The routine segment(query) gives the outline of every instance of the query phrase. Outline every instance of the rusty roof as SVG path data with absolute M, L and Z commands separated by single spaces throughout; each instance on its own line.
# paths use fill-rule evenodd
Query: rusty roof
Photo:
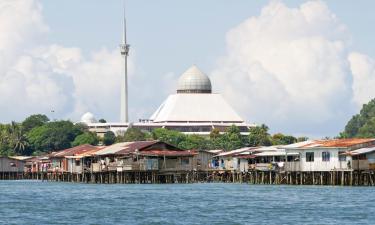
M 82 145 L 66 149 L 61 151 L 55 152 L 52 153 L 48 155 L 51 158 L 62 158 L 68 156 L 73 156 L 83 154 L 94 150 L 98 150 L 101 148 L 87 144 L 83 144 L 85 145 Z
M 183 150 L 176 147 L 167 143 L 160 141 L 139 141 L 137 142 L 130 142 L 125 146 L 123 147 L 126 147 L 122 149 L 119 151 L 115 153 L 118 154 L 130 154 L 136 151 L 140 151 L 138 152 L 144 151 L 157 150 L 161 150 L 159 146 L 155 146 L 157 147 L 153 148 L 154 145 L 159 144 L 164 144 L 166 148 L 162 150 L 169 151 L 183 151 Z
M 117 155 L 126 154 L 132 151 L 135 151 L 136 149 L 141 150 L 159 142 L 161 141 L 138 141 L 136 142 L 126 142 L 118 143 L 108 146 L 105 147 L 95 153 L 97 155 Z
M 322 140 L 315 140 L 296 143 L 285 147 L 288 148 L 312 148 L 316 147 L 329 148 L 346 148 L 361 144 L 372 143 L 370 142 L 375 142 L 375 139 L 367 138 L 353 138 L 349 139 L 342 139 Z

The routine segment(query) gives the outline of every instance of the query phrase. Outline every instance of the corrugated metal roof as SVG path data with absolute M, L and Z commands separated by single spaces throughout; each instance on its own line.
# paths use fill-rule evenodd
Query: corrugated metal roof
M 122 150 L 126 148 L 126 144 L 127 145 L 132 142 L 121 142 L 123 143 L 118 143 L 102 148 L 104 149 L 99 150 L 94 154 L 97 155 L 108 155 L 117 153 L 117 152 Z
M 375 142 L 375 139 L 365 138 L 354 138 L 352 139 L 343 139 L 323 140 L 318 140 L 306 141 L 293 144 L 285 146 L 285 148 L 289 149 L 294 148 L 312 148 L 316 147 L 329 148 L 344 148 L 351 147 L 356 145 L 363 144 L 371 142 Z
M 152 145 L 157 143 L 161 141 L 138 141 L 136 142 L 127 142 L 117 143 L 110 146 L 104 148 L 96 152 L 95 155 L 103 155 L 122 154 L 126 154 L 136 150 L 136 149 L 141 150 Z
M 375 146 L 371 146 L 373 147 L 363 148 L 357 149 L 349 152 L 349 155 L 357 155 L 364 154 L 368 153 L 375 152 Z
M 143 151 L 139 153 L 139 155 L 148 156 L 193 156 L 197 154 L 195 151 L 183 151 L 165 150 L 151 150 L 147 151 Z
M 249 151 L 253 151 L 258 148 L 256 147 L 244 147 L 246 148 L 242 148 L 230 151 L 219 153 L 221 154 L 215 155 L 218 157 L 227 156 L 231 156 L 238 155 L 242 153 L 245 154 L 249 152 Z
M 32 156 L 9 156 L 9 158 L 18 160 L 22 161 L 27 160 L 33 158 Z
M 288 152 L 286 155 L 285 151 L 264 151 L 266 152 L 262 152 L 254 154 L 256 156 L 278 156 L 293 155 L 299 155 L 299 153 L 293 152 Z
M 53 158 L 62 158 L 68 156 L 73 156 L 77 154 L 82 154 L 89 151 L 96 150 L 98 149 L 98 147 L 87 144 L 83 144 L 85 145 L 82 145 L 56 152 L 54 152 L 48 155 L 48 157 Z

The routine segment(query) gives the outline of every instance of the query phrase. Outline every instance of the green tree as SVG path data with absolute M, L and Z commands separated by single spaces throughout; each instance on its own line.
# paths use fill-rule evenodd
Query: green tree
M 94 133 L 90 132 L 86 132 L 77 136 L 76 137 L 72 143 L 72 146 L 77 146 L 85 144 L 97 145 L 99 143 L 99 139 L 97 135 Z
M 372 99 L 368 104 L 364 104 L 359 114 L 353 116 L 349 121 L 345 127 L 344 131 L 340 133 L 340 137 L 343 138 L 364 137 L 375 137 L 374 133 L 375 125 L 373 119 L 375 116 L 375 99 Z
M 185 140 L 186 140 L 186 135 L 185 135 L 182 133 L 174 130 L 170 130 L 163 128 L 157 128 L 152 131 L 152 136 L 154 140 L 159 140 L 173 145 L 178 146 L 179 143 Z
M 102 118 L 101 120 L 100 118 L 98 122 L 101 123 L 107 123 L 107 121 L 106 120 Z
M 42 125 L 46 124 L 49 120 L 49 118 L 45 115 L 40 114 L 36 114 L 28 117 L 22 122 L 22 125 L 24 132 L 27 132 L 36 127 L 42 126 Z
M 220 137 L 220 133 L 219 129 L 215 128 L 210 132 L 210 139 L 215 139 Z
M 293 137 L 295 136 L 285 135 L 281 133 L 278 133 L 271 136 L 273 137 L 271 139 L 272 145 L 285 145 L 292 144 L 297 142 L 297 138 Z
M 373 117 L 369 119 L 363 126 L 359 128 L 358 133 L 357 132 L 356 137 L 369 138 L 374 138 L 375 136 L 375 117 Z
M 111 131 L 107 131 L 104 135 L 103 140 L 103 144 L 107 146 L 110 145 L 111 145 L 116 142 L 116 138 L 115 134 Z
M 306 137 L 298 137 L 297 140 L 297 142 L 303 142 L 308 140 L 310 138 Z
M 16 123 L 17 122 L 12 121 L 11 125 L 9 127 L 9 132 L 8 130 L 9 136 L 9 141 L 15 153 L 19 155 L 28 154 L 28 152 L 27 152 L 29 144 L 25 134 L 21 125 Z
M 12 147 L 10 141 L 9 132 L 10 128 L 8 127 L 11 125 L 7 124 L 0 124 L 0 155 L 5 156 L 11 155 L 15 155 L 14 149 Z
M 71 147 L 71 144 L 77 136 L 83 133 L 81 129 L 80 125 L 74 125 L 71 121 L 56 121 L 47 123 L 42 126 L 33 128 L 27 135 L 27 139 L 28 139 L 34 151 L 38 151 L 45 152 L 60 150 L 65 149 Z
M 131 127 L 130 129 L 129 127 L 123 135 L 118 135 L 117 138 L 117 142 L 126 142 L 141 141 L 145 141 L 146 139 L 146 134 L 139 129 L 137 128 Z
M 186 134 L 185 139 L 178 143 L 178 147 L 182 149 L 189 150 L 195 149 L 198 150 L 207 149 L 207 139 L 201 136 L 193 134 L 194 135 L 187 135 Z
M 248 141 L 250 146 L 269 146 L 272 144 L 271 141 L 270 135 L 268 134 L 268 130 L 269 128 L 265 125 L 263 123 L 263 125 L 250 128 L 249 132 Z
M 234 125 L 232 125 L 226 129 L 226 132 L 218 139 L 222 139 L 218 142 L 222 144 L 221 145 L 222 149 L 227 150 L 232 150 L 240 148 L 246 146 L 246 144 L 244 139 L 242 136 L 238 127 Z

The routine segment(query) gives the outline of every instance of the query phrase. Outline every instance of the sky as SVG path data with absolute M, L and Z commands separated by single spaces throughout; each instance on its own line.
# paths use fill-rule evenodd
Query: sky
M 366 103 L 375 96 L 375 44 L 375 33 L 371 27 L 375 22 L 375 16 L 371 11 L 375 5 L 374 1 L 286 1 L 252 1 L 196 0 L 182 1 L 162 0 L 156 1 L 126 0 L 126 12 L 129 44 L 131 45 L 129 61 L 129 94 L 130 120 L 135 121 L 149 117 L 170 93 L 174 93 L 178 77 L 194 63 L 211 78 L 214 91 L 221 93 L 246 122 L 269 125 L 272 133 L 281 132 L 289 134 L 316 137 L 335 136 L 343 129 L 347 121 Z M 85 112 L 91 112 L 98 118 L 104 118 L 108 121 L 118 121 L 120 109 L 120 84 L 122 65 L 118 47 L 121 40 L 123 8 L 123 0 L 103 1 L 99 0 L 63 1 L 37 0 L 0 0 L 0 122 L 21 121 L 30 114 L 41 113 L 48 115 L 52 119 L 67 119 L 78 121 Z

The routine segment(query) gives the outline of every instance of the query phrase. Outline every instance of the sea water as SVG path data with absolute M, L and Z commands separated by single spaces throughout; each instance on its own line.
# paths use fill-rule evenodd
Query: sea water
M 367 187 L 294 186 L 275 186 L 240 184 L 208 183 L 200 184 L 143 184 L 139 185 L 133 184 L 122 185 L 65 183 L 32 181 L 0 181 L 0 224 L 375 224 L 375 188 Z

